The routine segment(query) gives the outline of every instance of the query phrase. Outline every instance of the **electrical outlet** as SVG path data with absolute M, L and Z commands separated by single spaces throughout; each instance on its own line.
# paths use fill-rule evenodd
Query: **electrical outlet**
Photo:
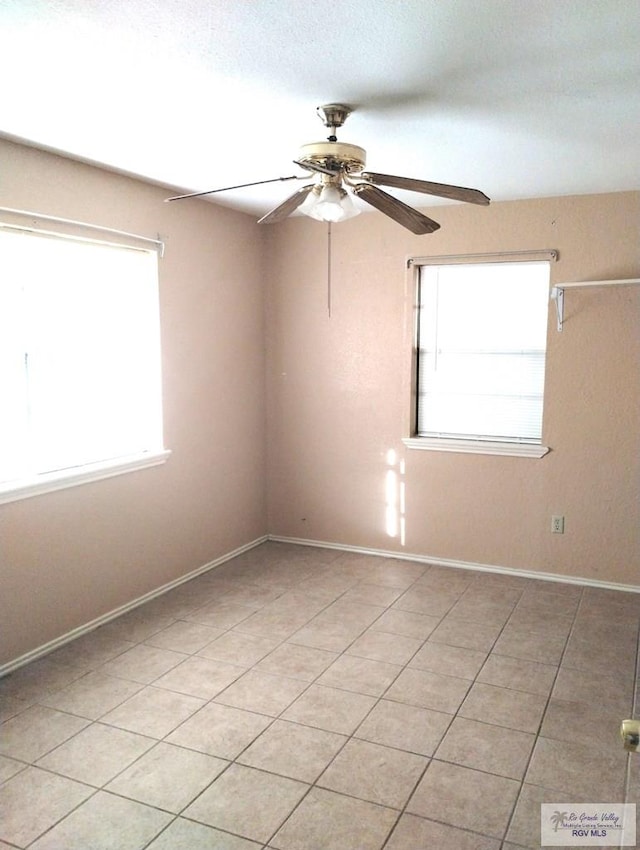
M 557 516 L 553 515 L 551 519 L 551 529 L 552 533 L 564 534 L 564 516 Z

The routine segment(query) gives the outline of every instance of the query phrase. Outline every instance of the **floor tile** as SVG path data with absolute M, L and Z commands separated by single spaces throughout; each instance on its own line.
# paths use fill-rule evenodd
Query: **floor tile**
M 518 604 L 518 608 L 537 610 L 547 613 L 562 614 L 566 616 L 574 615 L 578 608 L 582 591 L 580 587 L 557 583 L 550 583 L 533 587 L 525 590 Z
M 332 619 L 339 622 L 346 622 L 366 628 L 372 625 L 385 610 L 384 606 L 378 606 L 339 599 L 330 605 L 322 612 L 322 616 L 328 620 Z
M 562 661 L 562 665 L 590 673 L 594 667 L 614 673 L 627 674 L 633 667 L 635 660 L 637 647 L 635 641 L 631 645 L 627 642 L 603 641 L 598 641 L 595 635 L 590 640 L 575 640 L 572 636 L 569 640 Z
M 215 702 L 234 707 L 249 710 L 274 717 L 278 716 L 309 686 L 306 682 L 294 679 L 259 672 L 255 670 L 250 670 L 215 698 Z
M 281 587 L 271 587 L 263 585 L 253 584 L 238 584 L 238 585 L 226 591 L 222 600 L 224 604 L 234 603 L 257 609 L 274 601 L 285 592 L 285 588 Z
M 553 635 L 564 640 L 568 637 L 573 621 L 573 616 L 551 612 L 547 612 L 534 609 L 518 608 L 512 614 L 509 620 L 509 626 L 514 627 L 519 630 Z
M 185 722 L 168 737 L 167 742 L 226 759 L 233 759 L 243 750 L 271 723 L 271 719 L 262 715 L 214 703 L 210 703 Z
M 61 745 L 38 761 L 38 766 L 99 788 L 138 758 L 155 744 L 154 740 L 134 733 L 97 723 L 94 723 Z
M 524 847 L 541 848 L 541 803 L 557 803 L 560 810 L 564 810 L 566 804 L 570 803 L 593 802 L 579 795 L 569 797 L 558 791 L 528 784 L 523 784 L 507 834 L 509 840 Z
M 186 817 L 257 841 L 266 842 L 282 824 L 308 790 L 309 786 L 294 780 L 240 765 L 233 764 L 207 789 L 198 798 L 185 812 Z
M 420 589 L 414 586 L 408 590 L 393 604 L 393 608 L 415 613 L 423 614 L 440 618 L 445 616 L 459 599 L 460 593 L 448 591 L 433 591 L 427 588 Z
M 428 762 L 425 757 L 361 740 L 354 739 L 348 742 L 325 771 L 317 782 L 318 786 L 392 808 L 401 809 L 413 791 Z
M 521 779 L 524 775 L 536 736 L 529 734 L 456 716 L 435 754 L 437 759 L 515 779 Z
M 142 690 L 103 717 L 101 722 L 155 738 L 162 738 L 204 705 L 204 700 L 189 696 L 153 687 L 147 687 Z
M 500 850 L 500 841 L 439 823 L 409 814 L 404 814 L 400 819 L 391 836 L 390 840 L 385 846 L 385 850 L 425 850 L 430 847 L 439 850 Z
M 180 818 L 178 818 L 152 842 L 148 845 L 147 850 L 262 850 L 262 843 L 256 843 L 212 828 L 202 824 Z
M 540 733 L 545 738 L 574 742 L 578 735 L 583 740 L 593 742 L 606 747 L 617 748 L 620 744 L 620 725 L 623 718 L 620 712 L 608 705 L 603 705 L 599 702 L 579 702 L 559 699 L 552 697 L 546 710 Z
M 368 565 L 365 573 L 366 581 L 374 584 L 387 586 L 403 590 L 409 587 L 428 570 L 424 565 L 392 558 L 376 558 Z
M 515 586 L 513 581 L 518 582 L 518 577 L 494 574 L 485 574 L 477 573 L 471 582 L 461 598 L 462 602 L 469 600 L 484 604 L 509 606 L 513 609 L 521 598 L 524 588 Z
M 407 812 L 429 818 L 498 839 L 502 839 L 521 784 L 509 778 L 492 775 L 460 766 L 433 760 L 430 764 L 423 778 L 407 806 Z
M 556 790 L 565 794 L 576 794 L 594 801 L 622 801 L 626 773 L 627 755 L 623 749 L 615 750 L 610 748 L 596 747 L 590 742 L 569 742 L 553 740 L 540 737 L 536 743 L 525 780 L 528 784 L 532 784 Z
M 82 675 L 82 670 L 73 666 L 57 663 L 46 657 L 22 667 L 0 679 L 0 694 L 32 702 L 45 697 L 49 694 L 66 686 Z
M 470 684 L 468 680 L 417 669 L 407 668 L 398 677 L 385 694 L 386 699 L 443 712 L 455 714 L 466 695 Z
M 256 671 L 294 678 L 306 682 L 312 682 L 337 658 L 337 654 L 325 650 L 298 645 L 291 643 L 284 643 L 274 650 L 256 665 Z
M 183 621 L 177 621 L 146 639 L 145 643 L 152 646 L 189 654 L 196 652 L 224 633 L 222 630 L 198 623 Z
M 111 637 L 98 629 L 73 640 L 56 650 L 47 657 L 54 662 L 84 669 L 94 669 L 131 648 L 136 644 L 130 641 Z
M 283 718 L 289 720 L 329 731 L 351 735 L 375 703 L 375 698 L 366 695 L 344 691 L 334 688 L 317 685 L 311 685 L 308 690 L 297 699 L 283 714 Z
M 86 720 L 42 706 L 32 706 L 3 724 L 0 739 L 0 754 L 31 763 L 68 739 L 89 724 Z
M 66 712 L 90 719 L 96 720 L 141 690 L 144 686 L 139 683 L 107 675 L 100 671 L 93 671 L 86 674 L 66 687 L 51 694 L 41 700 L 41 704 Z
M 545 696 L 479 683 L 474 684 L 459 710 L 459 716 L 469 719 L 483 721 L 487 723 L 507 727 L 511 729 L 532 733 L 538 732 L 547 701 Z
M 414 667 L 446 675 L 468 679 L 474 679 L 486 660 L 488 654 L 483 651 L 467 649 L 460 647 L 455 647 L 427 641 L 409 663 L 409 667 Z
M 422 645 L 422 640 L 401 635 L 381 632 L 370 629 L 362 634 L 347 650 L 348 654 L 394 664 L 406 664 L 419 649 Z
M 338 621 L 321 613 L 288 638 L 288 642 L 338 652 L 345 650 L 367 627 L 360 624 Z
M 397 609 L 388 609 L 371 626 L 372 630 L 401 635 L 422 640 L 426 640 L 440 622 L 441 618 Z
M 480 682 L 546 696 L 550 693 L 558 670 L 556 666 L 529 661 L 520 660 L 491 653 L 476 679 Z
M 380 606 L 387 606 L 394 602 L 402 593 L 401 589 L 369 583 L 362 582 L 354 586 L 350 589 L 342 596 L 342 600 L 349 602 L 356 602 Z
M 152 611 L 151 602 L 147 605 L 140 606 L 110 621 L 96 630 L 100 634 L 120 640 L 130 641 L 136 643 L 167 627 L 173 621 L 173 617 L 163 612 Z
M 505 625 L 512 613 L 513 609 L 511 605 L 497 604 L 487 600 L 470 598 L 465 594 L 452 608 L 446 619 L 462 620 L 473 623 L 501 628 Z
M 630 675 L 622 675 L 605 669 L 599 670 L 597 676 L 597 704 L 626 716 L 631 710 L 633 695 L 633 681 Z M 595 695 L 594 690 L 594 679 L 591 674 L 561 666 L 554 686 L 552 695 L 554 698 L 593 704 Z
M 2 756 L 0 756 L 0 783 L 4 782 L 26 768 L 26 764 L 22 762 Z
M 290 588 L 277 599 L 260 609 L 260 612 L 268 615 L 289 616 L 294 620 L 305 618 L 309 620 L 323 610 L 327 605 L 326 599 L 310 595 L 296 588 Z
M 559 664 L 566 641 L 565 637 L 547 633 L 535 633 L 512 626 L 506 625 L 493 648 L 494 653 L 505 656 L 555 665 Z
M 490 651 L 500 633 L 501 625 L 472 622 L 466 619 L 458 619 L 448 616 L 442 621 L 429 638 L 430 641 L 480 651 Z
M 373 660 L 356 656 L 342 655 L 318 678 L 318 684 L 356 692 L 373 696 L 381 696 L 402 670 L 402 666 Z
M 251 667 L 276 648 L 279 642 L 267 638 L 245 634 L 240 632 L 228 631 L 199 650 L 198 655 L 220 661 L 245 667 Z
M 445 733 L 451 721 L 451 715 L 426 709 L 385 700 L 380 700 L 354 734 L 357 738 L 427 756 L 432 755 Z
M 193 656 L 184 661 L 153 682 L 155 687 L 169 690 L 208 700 L 213 698 L 238 678 L 245 672 L 245 668 L 197 656 Z
M 312 616 L 303 612 L 295 614 L 264 609 L 256 612 L 236 626 L 235 630 L 240 632 L 268 638 L 279 641 L 285 640 L 297 631 L 310 620 Z
M 94 789 L 66 778 L 35 768 L 29 767 L 6 782 L 2 787 L 0 798 L 0 839 L 9 842 L 23 848 L 52 826 L 78 805 L 94 793 Z
M 109 784 L 106 790 L 151 806 L 171 812 L 178 813 L 214 780 L 228 764 L 227 761 L 202 753 L 160 742 L 139 759 Z
M 309 850 L 314 847 L 326 850 L 380 850 L 397 817 L 397 811 L 314 787 L 270 843 L 271 847 L 281 850 Z
M 232 603 L 218 602 L 206 605 L 194 611 L 190 614 L 186 616 L 186 620 L 219 629 L 228 629 L 244 621 L 253 615 L 256 609 L 252 606 L 244 606 Z
M 171 819 L 171 815 L 126 799 L 103 792 L 98 792 L 32 845 L 35 850 L 88 850 L 142 850 L 153 837 L 158 834 Z
M 19 714 L 31 705 L 33 704 L 33 700 L 26 700 L 0 694 L 0 723 L 1 723 Z
M 185 654 L 142 644 L 138 645 L 106 663 L 99 670 L 103 673 L 145 684 L 149 684 L 166 672 L 188 658 Z
M 242 764 L 261 769 L 309 783 L 314 782 L 320 774 L 343 746 L 348 739 L 342 735 L 286 721 L 278 720 L 261 734 L 237 759 Z

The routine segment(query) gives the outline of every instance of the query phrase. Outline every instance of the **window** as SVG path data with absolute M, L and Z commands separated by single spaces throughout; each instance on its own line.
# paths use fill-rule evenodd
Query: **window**
M 525 260 L 514 262 L 479 262 L 419 265 L 415 426 L 416 440 L 407 442 L 415 447 L 473 451 L 491 450 L 495 453 L 542 456 L 548 450 L 541 446 L 550 267 L 548 261 Z
M 121 466 L 128 469 L 133 458 L 157 461 L 163 455 L 161 402 L 157 252 L 132 247 L 13 228 L 0 230 L 0 391 L 2 403 L 0 422 L 0 495 L 4 501 L 56 488 L 51 482 L 85 480 L 82 473 L 97 472 L 91 478 L 112 474 Z

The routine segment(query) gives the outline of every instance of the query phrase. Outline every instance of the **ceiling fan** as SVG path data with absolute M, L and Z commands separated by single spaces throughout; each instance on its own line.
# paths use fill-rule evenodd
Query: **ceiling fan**
M 277 178 L 167 198 L 169 202 L 268 183 L 314 177 L 314 181 L 299 189 L 280 204 L 261 218 L 258 223 L 269 224 L 280 222 L 298 209 L 305 214 L 321 221 L 336 222 L 356 216 L 360 211 L 353 201 L 352 196 L 358 197 L 412 232 L 419 235 L 434 232 L 441 225 L 378 187 L 383 186 L 416 192 L 463 202 L 488 205 L 491 200 L 479 190 L 397 176 L 365 171 L 366 151 L 358 146 L 337 141 L 336 133 L 353 110 L 350 106 L 342 104 L 328 104 L 317 108 L 317 113 L 330 132 L 327 140 L 304 145 L 295 163 L 310 174 Z

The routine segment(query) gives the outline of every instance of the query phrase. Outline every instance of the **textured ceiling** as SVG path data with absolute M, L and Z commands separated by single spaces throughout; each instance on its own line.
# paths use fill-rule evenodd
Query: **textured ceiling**
M 301 144 L 323 139 L 327 132 L 314 113 L 317 105 L 338 101 L 356 107 L 338 138 L 366 147 L 370 170 L 478 188 L 495 200 L 640 189 L 640 2 L 634 0 L 314 0 L 41 0 L 0 0 L 0 133 L 187 191 L 212 188 L 300 173 L 292 163 Z M 292 184 L 275 184 L 216 195 L 216 202 L 256 213 L 266 211 L 289 195 Z M 432 203 L 422 195 L 393 193 L 414 205 Z

